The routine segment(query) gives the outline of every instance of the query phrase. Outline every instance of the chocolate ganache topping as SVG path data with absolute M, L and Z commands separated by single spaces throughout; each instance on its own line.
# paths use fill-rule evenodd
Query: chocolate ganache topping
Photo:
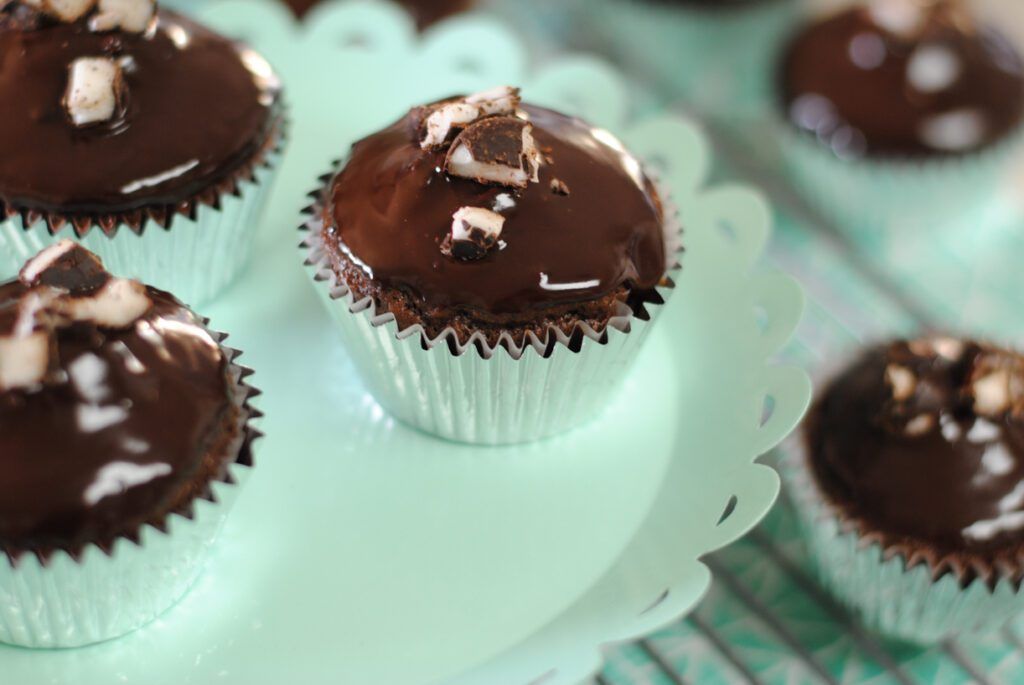
M 1024 121 L 1024 64 L 1009 40 L 996 31 L 977 26 L 961 0 L 875 0 L 866 5 L 848 9 L 808 27 L 793 39 L 784 57 L 780 74 L 783 103 L 794 125 L 814 135 L 841 156 L 920 157 L 969 153 L 984 149 L 1012 133 Z
M 7 103 L 0 113 L 0 207 L 9 213 L 24 211 L 65 216 L 108 215 L 161 206 L 174 210 L 237 175 L 266 151 L 281 123 L 278 79 L 260 56 L 172 12 L 155 10 L 152 0 L 135 0 L 136 4 L 81 0 L 57 5 L 82 8 L 66 17 L 29 6 L 37 2 L 0 2 L 0 99 Z
M 616 305 L 635 297 L 656 301 L 655 287 L 662 283 L 667 268 L 661 202 L 638 162 L 610 134 L 575 118 L 534 106 L 521 106 L 517 89 L 500 88 L 463 98 L 454 98 L 414 110 L 393 125 L 356 143 L 343 168 L 330 185 L 324 209 L 324 242 L 333 265 L 359 297 L 371 296 L 395 313 L 401 327 L 421 322 L 433 335 L 463 317 L 470 331 L 489 326 L 512 328 L 548 319 L 567 326 L 578 316 L 603 325 Z
M 109 275 L 94 255 L 65 240 L 29 262 L 15 281 L 0 285 L 0 473 L 0 550 L 14 556 L 26 551 L 45 554 L 58 548 L 75 553 L 85 544 L 108 545 L 120 536 L 134 536 L 143 524 L 160 525 L 168 513 L 186 511 L 195 498 L 207 495 L 210 482 L 225 477 L 227 465 L 239 459 L 249 437 L 243 425 L 247 409 L 238 400 L 242 391 L 218 342 L 199 318 L 169 294 Z
M 932 338 L 881 346 L 869 351 L 831 385 L 812 414 L 807 432 L 813 470 L 826 495 L 852 519 L 860 521 L 865 531 L 879 534 L 889 544 L 929 550 L 935 555 L 966 555 L 989 562 L 1001 552 L 1013 552 L 1024 542 L 1024 356 L 985 345 L 946 338 Z

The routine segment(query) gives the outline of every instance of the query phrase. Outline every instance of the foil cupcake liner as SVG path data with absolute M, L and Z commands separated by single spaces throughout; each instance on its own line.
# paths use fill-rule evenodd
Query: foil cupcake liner
M 769 100 L 776 58 L 798 12 L 799 3 L 788 0 L 775 0 L 746 7 L 699 7 L 661 0 L 596 0 L 587 3 L 583 20 L 592 24 L 592 32 L 604 38 L 629 65 L 646 74 L 701 111 L 724 120 L 729 120 L 756 112 Z
M 562 433 L 593 419 L 614 399 L 663 304 L 647 303 L 648 320 L 637 317 L 624 303 L 602 333 L 581 323 L 582 343 L 577 351 L 569 346 L 570 336 L 558 328 L 549 329 L 557 344 L 548 352 L 545 343 L 532 335 L 519 344 L 506 335 L 493 347 L 477 334 L 463 344 L 451 343 L 456 334 L 449 328 L 431 340 L 420 325 L 400 330 L 392 314 L 377 310 L 371 298 L 358 300 L 332 270 L 320 238 L 322 187 L 312 194 L 318 201 L 305 211 L 312 217 L 300 227 L 304 237 L 300 246 L 319 295 L 337 323 L 343 341 L 369 391 L 386 410 L 404 422 L 433 435 L 460 442 L 495 445 L 530 442 Z M 666 286 L 657 289 L 665 303 L 674 289 L 673 277 L 678 272 L 682 230 L 663 184 L 656 184 L 663 206 L 668 261 Z M 329 185 L 333 173 L 320 179 Z
M 866 627 L 883 635 L 918 644 L 933 644 L 954 636 L 996 632 L 1024 611 L 1024 594 L 1018 579 L 1022 569 L 1020 562 L 1014 568 L 992 565 L 983 568 L 966 564 L 965 560 L 936 554 L 906 545 L 887 545 L 882 535 L 871 531 L 864 523 L 849 519 L 835 506 L 830 503 L 815 481 L 810 469 L 808 450 L 802 433 L 789 439 L 780 465 L 786 492 L 795 509 L 799 526 L 817 576 L 824 588 L 856 615 Z
M 153 621 L 179 601 L 198 580 L 207 557 L 251 469 L 253 444 L 262 434 L 251 425 L 262 414 L 249 404 L 260 393 L 246 382 L 252 371 L 233 362 L 240 353 L 221 345 L 231 364 L 230 370 L 237 387 L 236 403 L 245 418 L 242 443 L 237 457 L 221 480 L 210 484 L 209 493 L 195 500 L 186 512 L 169 514 L 161 527 L 146 525 L 134 536 L 120 538 L 107 550 L 91 544 L 76 553 L 60 550 L 44 557 L 25 553 L 14 559 L 0 553 L 0 643 L 23 647 L 44 649 L 81 647 L 121 637 Z
M 28 211 L 5 210 L 0 221 L 0 280 L 14 277 L 22 264 L 46 247 L 64 239 L 75 240 L 97 255 L 111 271 L 173 293 L 191 306 L 199 306 L 211 300 L 237 277 L 249 261 L 260 216 L 277 173 L 286 139 L 283 120 L 269 138 L 263 151 L 229 178 L 189 201 L 170 209 L 164 206 L 117 215 L 80 217 L 74 220 Z
M 801 194 L 857 244 L 866 250 L 885 255 L 911 235 L 934 235 L 937 230 L 955 230 L 964 227 L 989 205 L 997 194 L 1015 154 L 1024 148 L 1024 128 L 986 150 L 971 154 L 932 160 L 908 160 L 842 159 L 811 135 L 797 129 L 777 112 L 772 127 L 780 147 L 779 153 L 789 176 Z

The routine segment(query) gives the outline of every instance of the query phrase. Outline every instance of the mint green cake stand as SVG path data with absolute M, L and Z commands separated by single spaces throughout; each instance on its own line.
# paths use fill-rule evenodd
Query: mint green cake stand
M 799 321 L 803 296 L 791 278 L 754 269 L 768 236 L 769 208 L 756 192 L 740 187 L 703 187 L 710 155 L 694 126 L 670 116 L 632 123 L 622 80 L 609 66 L 588 58 L 569 58 L 529 71 L 521 44 L 499 25 L 472 18 L 445 24 L 419 42 L 407 17 L 390 5 L 356 2 L 322 8 L 302 32 L 279 5 L 247 0 L 204 5 L 205 18 L 228 33 L 249 39 L 281 69 L 294 110 L 292 145 L 260 233 L 256 259 L 241 280 L 207 311 L 217 329 L 227 330 L 257 373 L 268 436 L 205 575 L 187 598 L 151 626 L 118 641 L 82 650 L 47 652 L 0 648 L 0 682 L 23 684 L 253 685 L 286 683 L 379 685 L 576 684 L 599 668 L 601 644 L 638 637 L 676 619 L 694 606 L 709 586 L 710 573 L 697 559 L 743 535 L 769 510 L 779 489 L 777 474 L 753 461 L 790 432 L 809 403 L 809 383 L 803 372 L 769 363 Z M 396 118 L 408 105 L 454 92 L 504 83 L 522 84 L 529 99 L 579 113 L 621 135 L 638 153 L 661 167 L 681 209 L 688 245 L 678 289 L 619 400 L 594 424 L 554 440 L 511 448 L 480 448 L 438 441 L 391 420 L 363 390 L 301 266 L 296 228 L 304 196 L 320 173 L 356 138 Z

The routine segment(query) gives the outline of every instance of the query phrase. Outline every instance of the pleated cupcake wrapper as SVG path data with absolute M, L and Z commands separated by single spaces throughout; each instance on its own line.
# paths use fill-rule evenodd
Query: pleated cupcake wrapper
M 785 0 L 731 8 L 695 7 L 663 0 L 595 0 L 587 2 L 585 18 L 593 24 L 593 32 L 607 39 L 625 61 L 706 113 L 726 120 L 758 111 L 769 99 L 778 52 L 791 27 L 798 3 Z
M 0 221 L 0 281 L 14 277 L 25 262 L 47 246 L 64 239 L 75 240 L 100 257 L 109 271 L 123 277 L 135 278 L 147 284 L 170 292 L 191 306 L 198 306 L 211 300 L 238 276 L 249 261 L 260 216 L 278 170 L 284 139 L 283 131 L 260 163 L 235 183 L 236 191 L 220 193 L 214 206 L 196 201 L 189 215 L 173 215 L 167 228 L 151 223 L 136 228 L 126 225 L 118 225 L 108 233 L 95 226 L 80 236 L 70 221 L 54 232 L 45 217 L 26 224 L 26 215 L 16 213 Z
M 549 329 L 559 344 L 545 357 L 546 344 L 531 333 L 526 343 L 518 344 L 505 334 L 500 344 L 490 347 L 479 333 L 450 351 L 448 339 L 455 339 L 455 331 L 447 329 L 431 340 L 420 325 L 400 331 L 393 314 L 377 311 L 370 297 L 356 302 L 352 293 L 334 274 L 320 238 L 320 201 L 308 210 L 312 218 L 300 229 L 306 233 L 302 245 L 317 291 L 336 321 L 345 345 L 367 387 L 381 405 L 399 419 L 426 432 L 455 441 L 495 445 L 530 442 L 570 430 L 597 416 L 616 396 L 662 305 L 647 304 L 650 320 L 639 320 L 625 304 L 601 334 L 585 324 L 578 326 L 584 337 L 578 353 L 569 348 L 570 337 L 558 328 Z M 669 280 L 678 272 L 681 232 L 676 212 L 664 187 L 657 185 L 664 209 Z M 675 286 L 657 289 L 666 302 Z
M 931 644 L 956 635 L 994 633 L 1024 610 L 1024 593 L 1012 577 L 1021 569 L 988 568 L 997 578 L 991 586 L 981 577 L 964 586 L 961 579 L 968 570 L 960 561 L 898 546 L 884 546 L 880 534 L 866 534 L 856 522 L 846 519 L 823 495 L 810 470 L 804 436 L 798 435 L 789 439 L 781 465 L 786 488 L 798 515 L 799 524 L 819 580 L 828 591 L 855 614 L 868 628 L 885 635 L 914 643 Z
M 251 445 L 260 435 L 251 422 L 262 415 L 250 405 L 250 399 L 260 394 L 244 381 L 252 371 L 232 363 L 232 372 L 238 379 L 238 403 L 247 418 L 238 460 L 229 467 L 224 480 L 212 483 L 210 499 L 197 498 L 189 515 L 170 514 L 161 529 L 146 525 L 132 539 L 118 538 L 108 553 L 92 544 L 74 556 L 64 551 L 55 552 L 43 562 L 36 555 L 22 554 L 13 562 L 0 552 L 0 643 L 31 648 L 74 648 L 114 639 L 150 623 L 177 603 L 197 581 L 210 550 L 252 468 Z M 222 346 L 228 356 L 238 356 L 236 351 Z
M 805 198 L 863 249 L 879 254 L 892 254 L 911 240 L 916 249 L 927 250 L 937 231 L 968 229 L 978 220 L 978 214 L 992 203 L 1017 152 L 1024 150 L 1024 127 L 990 149 L 976 153 L 937 160 L 843 160 L 809 134 L 799 130 L 777 113 L 771 117 L 783 160 L 791 179 Z

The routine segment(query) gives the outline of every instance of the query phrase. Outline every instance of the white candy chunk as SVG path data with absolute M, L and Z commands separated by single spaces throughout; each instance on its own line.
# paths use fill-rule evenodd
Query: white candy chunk
M 917 416 L 908 422 L 905 428 L 905 434 L 911 437 L 920 437 L 930 432 L 935 426 L 935 417 L 929 414 L 922 414 Z
M 10 336 L 0 337 L 0 391 L 29 387 L 42 382 L 48 370 L 50 344 L 48 335 L 41 330 L 24 336 Z
M 75 321 L 88 321 L 104 327 L 119 328 L 127 327 L 146 313 L 152 305 L 145 288 L 140 282 L 112 277 L 105 285 L 89 297 L 65 297 L 59 303 L 61 312 Z
M 477 106 L 482 116 L 501 115 L 513 115 L 521 102 L 520 89 L 509 86 L 500 86 L 465 97 L 465 102 Z
M 22 0 L 25 4 L 61 21 L 69 23 L 74 22 L 86 15 L 96 5 L 96 0 Z
M 34 288 L 25 294 L 19 304 L 19 316 L 15 324 L 14 331 L 14 337 L 27 337 L 41 325 L 50 326 L 60 323 L 61 315 L 56 310 L 55 304 L 66 294 L 64 290 L 43 286 Z
M 496 242 L 500 236 L 506 219 L 500 214 L 484 208 L 474 207 L 461 207 L 453 216 L 451 234 L 453 240 L 473 240 L 477 230 L 487 241 Z
M 449 157 L 448 172 L 452 175 L 484 182 L 491 182 L 512 187 L 525 188 L 528 183 L 528 177 L 525 171 L 519 168 L 483 163 L 476 160 L 467 146 L 461 145 L 454 149 Z
M 98 11 L 90 20 L 90 29 L 95 32 L 101 32 L 119 29 L 130 32 L 141 33 L 147 30 L 156 12 L 156 0 L 99 0 Z
M 488 209 L 476 207 L 463 207 L 455 212 L 450 232 L 451 242 L 451 255 L 457 259 L 466 260 L 480 259 L 490 249 L 496 245 L 502 231 L 505 221 L 505 217 Z
M 873 0 L 868 6 L 867 10 L 870 16 L 878 26 L 893 34 L 903 36 L 914 36 L 920 31 L 924 24 L 926 18 L 925 11 L 927 3 L 923 3 L 918 0 Z
M 532 125 L 524 128 L 523 135 L 523 143 L 524 165 L 529 174 L 529 181 L 535 183 L 539 183 L 539 172 L 542 161 L 542 155 L 532 135 Z
M 918 356 L 925 357 L 937 355 L 951 361 L 959 361 L 963 356 L 966 347 L 963 342 L 955 338 L 943 336 L 912 339 L 908 344 L 911 351 Z
M 972 382 L 972 393 L 974 397 L 974 409 L 977 414 L 989 417 L 997 417 L 1011 407 L 1010 372 L 1005 369 L 998 369 Z
M 946 337 L 941 337 L 933 339 L 933 344 L 934 348 L 939 355 L 951 361 L 957 361 L 961 359 L 964 353 L 965 348 L 963 342 L 954 338 Z
M 452 131 L 464 128 L 481 118 L 489 116 L 514 114 L 520 103 L 519 89 L 508 86 L 500 86 L 459 99 L 437 105 L 425 120 L 423 137 L 420 142 L 421 149 L 430 149 L 444 145 Z
M 942 44 L 923 45 L 914 51 L 907 66 L 907 81 L 916 91 L 927 94 L 941 92 L 955 84 L 961 75 L 964 66 L 958 54 L 950 48 Z
M 916 389 L 917 380 L 913 373 L 908 369 L 902 366 L 895 364 L 890 364 L 886 369 L 886 380 L 893 390 L 893 396 L 896 401 L 904 401 L 912 397 Z
M 84 126 L 110 120 L 115 116 L 123 85 L 121 68 L 114 59 L 96 57 L 94 58 L 79 58 L 72 63 L 69 72 L 69 81 L 64 100 L 65 107 L 73 123 L 77 126 Z
M 476 120 L 480 114 L 479 109 L 474 105 L 456 101 L 442 105 L 432 112 L 427 118 L 425 124 L 425 134 L 421 142 L 421 149 L 429 149 L 443 145 L 453 129 L 462 128 Z
M 66 254 L 76 247 L 76 243 L 68 239 L 64 239 L 45 248 L 25 264 L 19 273 L 19 280 L 26 285 L 33 285 L 41 274 L 60 260 Z
M 939 151 L 961 152 L 981 145 L 988 131 L 989 121 L 987 117 L 981 110 L 974 108 L 964 108 L 931 116 L 920 123 L 918 133 L 923 142 Z

